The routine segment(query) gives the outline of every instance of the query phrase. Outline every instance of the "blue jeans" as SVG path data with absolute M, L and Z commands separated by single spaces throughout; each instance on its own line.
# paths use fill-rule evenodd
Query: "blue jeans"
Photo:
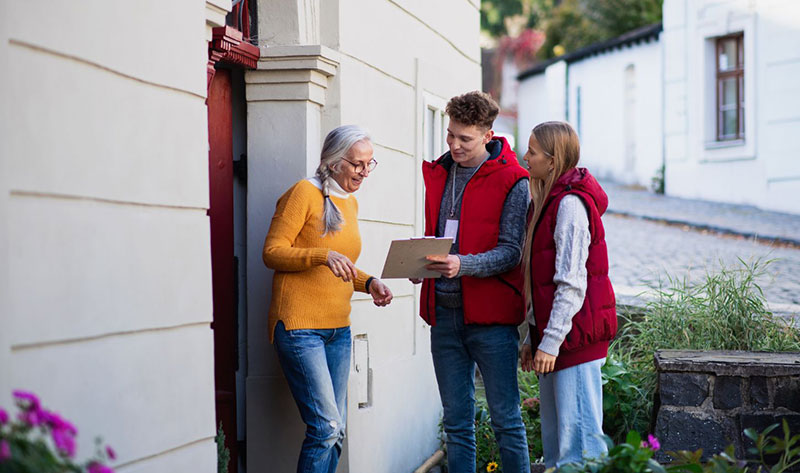
M 601 366 L 606 362 L 603 358 L 544 375 L 539 376 L 541 428 L 545 464 L 546 468 L 559 467 L 569 463 L 579 463 L 585 458 L 596 458 L 607 452 L 607 447 L 601 436 L 603 419 Z
M 282 322 L 278 322 L 274 332 L 274 342 L 283 371 L 306 427 L 306 434 L 299 457 L 297 473 L 334 473 L 337 467 L 345 433 L 347 397 L 347 385 L 350 363 L 351 341 L 350 327 L 331 329 L 310 329 L 286 330 Z
M 519 335 L 515 326 L 501 325 L 464 325 L 463 310 L 436 306 L 436 325 L 431 328 L 431 348 L 436 376 L 443 407 L 443 424 L 446 438 L 448 469 L 450 473 L 476 472 L 474 373 L 476 362 L 483 378 L 492 426 L 499 447 L 503 471 L 509 473 L 530 472 L 530 461 L 525 427 L 522 420 L 517 375 L 518 345 Z

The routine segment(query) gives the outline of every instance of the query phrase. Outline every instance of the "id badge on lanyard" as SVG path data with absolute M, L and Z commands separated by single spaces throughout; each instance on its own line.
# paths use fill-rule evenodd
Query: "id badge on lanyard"
M 449 237 L 453 238 L 454 242 L 457 239 L 459 220 L 455 219 L 447 219 L 444 234 L 443 236 L 446 238 Z

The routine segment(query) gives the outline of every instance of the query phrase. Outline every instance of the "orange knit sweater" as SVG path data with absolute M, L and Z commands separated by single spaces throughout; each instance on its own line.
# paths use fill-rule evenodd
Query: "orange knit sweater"
M 365 285 L 370 276 L 359 270 L 355 281 L 347 282 L 334 276 L 326 264 L 329 250 L 334 250 L 346 256 L 355 263 L 360 254 L 361 242 L 357 219 L 358 203 L 353 195 L 341 199 L 331 193 L 331 198 L 341 213 L 344 221 L 340 231 L 323 236 L 323 196 L 321 190 L 308 180 L 301 180 L 279 198 L 263 248 L 263 260 L 267 267 L 275 270 L 269 314 L 269 338 L 272 343 L 275 325 L 282 320 L 287 330 L 302 329 L 329 329 L 350 326 L 350 300 L 354 291 L 367 292 Z

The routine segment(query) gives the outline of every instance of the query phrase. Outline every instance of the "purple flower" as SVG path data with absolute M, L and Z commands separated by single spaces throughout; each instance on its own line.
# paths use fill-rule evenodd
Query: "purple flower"
M 4 425 L 9 422 L 9 417 L 7 412 L 4 409 L 0 408 L 0 425 Z
M 18 390 L 13 391 L 13 395 L 16 399 L 18 404 L 23 410 L 28 411 L 37 411 L 37 412 L 41 409 L 40 402 L 37 396 L 32 393 L 26 391 Z
M 656 437 L 651 434 L 649 434 L 647 440 L 642 442 L 642 447 L 651 449 L 652 451 L 656 451 L 660 449 L 660 443 Z
M 76 443 L 75 438 L 77 434 L 77 429 L 68 421 L 60 417 L 58 413 L 43 410 L 41 413 L 42 422 L 51 429 L 51 437 L 56 447 L 60 453 L 70 458 L 74 457 L 76 450 Z
M 88 468 L 88 473 L 114 473 L 113 469 L 100 463 L 96 462 L 92 462 Z
M 28 411 L 23 411 L 18 414 L 18 419 L 24 423 L 30 426 L 36 426 L 40 425 L 43 421 L 41 414 L 41 411 L 35 410 Z
M 77 429 L 68 421 L 60 417 L 61 416 L 57 413 L 44 410 L 41 413 L 42 421 L 55 430 L 61 430 L 73 436 L 77 435 Z
M 6 460 L 11 458 L 11 454 L 10 447 L 9 443 L 4 439 L 0 441 L 0 463 L 4 462 Z
M 109 459 L 114 460 L 116 459 L 116 454 L 114 450 L 113 450 L 111 446 L 106 446 L 106 448 L 105 450 L 107 455 Z
M 74 458 L 76 451 L 76 446 L 75 437 L 65 430 L 61 429 L 53 429 L 51 432 L 52 439 L 56 447 L 60 453 L 70 458 Z

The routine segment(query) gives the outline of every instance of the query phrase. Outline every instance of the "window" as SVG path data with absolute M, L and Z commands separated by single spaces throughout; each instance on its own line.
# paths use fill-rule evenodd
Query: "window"
M 716 81 L 717 109 L 716 117 L 717 127 L 717 141 L 744 140 L 744 60 L 743 33 L 716 38 Z
M 424 154 L 423 159 L 429 161 L 433 161 L 439 158 L 447 149 L 446 139 L 448 122 L 448 117 L 444 112 L 445 104 L 442 100 L 431 96 L 427 96 L 425 101 L 424 116 L 423 124 L 424 128 Z

